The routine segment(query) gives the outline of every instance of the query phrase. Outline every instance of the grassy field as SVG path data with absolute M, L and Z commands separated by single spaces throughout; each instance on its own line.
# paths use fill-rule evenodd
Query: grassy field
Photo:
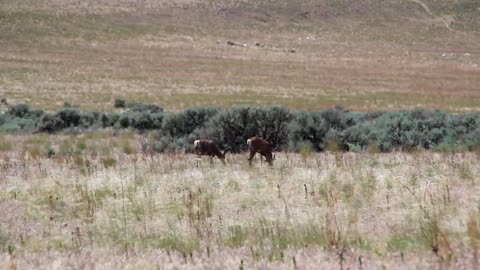
M 0 4 L 0 94 L 12 103 L 26 102 L 43 109 L 56 109 L 68 102 L 83 109 L 110 111 L 114 99 L 118 97 L 133 101 L 158 103 L 170 111 L 193 106 L 213 105 L 225 107 L 238 104 L 272 105 L 281 104 L 292 108 L 312 110 L 341 105 L 353 110 L 406 109 L 417 107 L 437 108 L 460 112 L 479 109 L 480 43 L 479 4 L 471 0 L 451 1 L 303 1 L 207 1 L 141 1 L 65 1 L 51 0 L 35 1 L 2 0 Z M 226 45 L 228 40 L 247 45 L 246 47 Z
M 106 132 L 77 136 L 70 135 L 13 137 L 3 137 L 1 141 L 25 145 L 21 152 L 5 143 L 1 144 L 0 202 L 0 269 L 100 268 L 153 269 L 310 269 L 314 268 L 357 269 L 438 269 L 476 269 L 479 265 L 473 261 L 478 252 L 480 208 L 479 192 L 480 166 L 478 153 L 399 153 L 381 154 L 328 152 L 319 154 L 305 152 L 301 154 L 278 153 L 273 168 L 256 158 L 252 167 L 248 167 L 247 154 L 229 155 L 225 167 L 217 159 L 212 166 L 207 158 L 198 159 L 192 154 L 168 154 L 156 155 L 141 152 L 138 135 L 123 133 L 113 137 Z M 56 153 L 49 158 L 46 145 L 51 144 Z M 74 150 L 62 151 L 62 145 L 68 145 Z
M 157 154 L 149 148 L 156 134 L 106 129 L 82 134 L 0 134 L 0 269 L 391 269 L 479 269 L 480 157 L 479 152 L 344 153 L 328 152 L 314 153 L 307 149 L 298 154 L 279 152 L 272 168 L 257 158 L 249 168 L 246 153 L 227 155 L 227 166 L 185 153 Z M 199 0 L 85 0 L 0 0 L 0 96 L 12 104 L 24 102 L 41 109 L 55 110 L 69 103 L 83 110 L 112 111 L 115 97 L 134 102 L 155 103 L 170 111 L 196 106 L 266 105 L 279 104 L 294 109 L 317 110 L 339 105 L 358 111 L 410 109 L 416 107 L 437 108 L 455 112 L 480 111 L 480 4 L 475 0 L 442 1 L 436 0 L 341 0 L 263 0 L 259 1 Z M 243 46 L 229 46 L 226 41 L 233 41 Z

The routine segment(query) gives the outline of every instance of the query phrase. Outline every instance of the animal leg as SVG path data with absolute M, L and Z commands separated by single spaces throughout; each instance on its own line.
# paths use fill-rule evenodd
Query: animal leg
M 266 160 L 269 165 L 272 166 L 273 164 L 273 160 L 272 153 L 269 153 L 265 155 Z
M 250 166 L 252 164 L 252 160 L 256 153 L 256 151 L 252 151 L 251 149 L 250 154 L 248 159 Z

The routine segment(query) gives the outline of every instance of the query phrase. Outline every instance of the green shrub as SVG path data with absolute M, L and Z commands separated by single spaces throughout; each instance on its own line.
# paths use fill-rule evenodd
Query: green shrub
M 1 113 L 0 114 L 0 126 L 6 123 L 11 120 L 11 117 L 5 114 Z
M 9 123 L 4 123 L 4 124 L 0 126 L 0 132 L 12 133 L 15 132 L 19 131 L 21 129 L 19 125 L 17 123 L 11 122 L 7 122 Z
M 131 119 L 130 121 L 131 117 L 128 113 L 124 113 L 119 116 L 118 123 L 119 127 L 123 128 L 127 128 L 130 127 Z
M 465 137 L 465 144 L 470 150 L 479 149 L 480 145 L 480 126 L 474 130 L 468 133 Z
M 109 127 L 113 126 L 119 121 L 121 114 L 117 113 L 104 113 L 100 116 L 102 127 Z
M 144 112 L 157 113 L 161 113 L 163 112 L 163 108 L 159 107 L 158 105 L 152 104 L 134 103 L 135 104 L 131 104 L 128 106 L 130 111 L 135 112 Z
M 37 119 L 43 115 L 45 113 L 41 110 L 33 110 L 29 105 L 25 104 L 18 104 L 10 107 L 7 113 L 8 114 L 10 115 L 14 118 L 20 118 Z
M 46 149 L 46 153 L 48 158 L 51 158 L 55 156 L 56 152 L 53 146 L 52 145 L 48 145 Z
M 251 137 L 257 134 L 257 128 L 254 122 L 251 118 L 250 112 L 252 108 L 247 106 L 242 106 L 222 110 L 210 119 L 203 130 L 197 132 L 202 137 L 209 138 L 221 143 L 223 145 L 227 145 L 231 147 L 233 152 L 237 152 L 246 149 L 246 140 Z
M 207 137 L 216 141 L 224 147 L 229 146 L 233 152 L 238 152 L 247 148 L 246 141 L 253 136 L 258 136 L 263 138 L 270 142 L 278 149 L 285 148 L 288 144 L 288 126 L 293 117 L 292 113 L 287 108 L 279 106 L 275 106 L 268 108 L 259 108 L 248 106 L 239 106 L 219 111 L 206 123 L 204 128 L 194 133 L 200 137 Z
M 94 126 L 98 121 L 98 113 L 94 112 L 81 112 L 80 115 L 79 126 L 85 128 L 90 128 Z
M 340 130 L 344 130 L 347 126 L 347 113 L 341 108 L 338 108 L 334 109 L 328 109 L 320 112 L 321 117 L 325 120 L 325 122 L 329 129 Z
M 191 145 L 187 140 L 187 138 L 174 138 L 167 136 L 162 136 L 153 142 L 152 149 L 157 152 L 163 153 L 164 152 L 177 152 L 181 150 L 185 150 L 185 149 L 190 151 L 192 150 L 192 146 Z
M 272 143 L 277 149 L 280 149 L 287 145 L 289 133 L 288 128 L 290 124 L 294 117 L 289 109 L 281 106 L 271 106 L 273 107 L 265 108 L 253 109 L 251 115 L 252 121 L 254 121 L 257 129 L 256 135 L 261 137 Z
M 19 105 L 14 105 L 9 108 L 8 113 L 9 114 L 14 117 L 17 117 L 22 118 L 29 115 L 29 114 L 31 110 L 30 106 L 26 104 L 17 104 Z
M 190 108 L 180 112 L 167 114 L 162 124 L 162 129 L 163 133 L 169 136 L 174 137 L 183 137 L 192 133 L 197 129 L 204 127 L 205 123 L 214 115 L 218 112 L 218 108 L 204 107 L 197 108 Z
M 116 125 L 121 128 L 133 128 L 141 130 L 156 129 L 162 128 L 161 127 L 163 119 L 163 113 L 151 113 L 147 111 L 128 111 L 123 113 L 119 117 Z
M 114 104 L 114 108 L 126 108 L 126 103 L 124 99 L 117 98 L 116 100 L 115 98 Z
M 100 113 L 96 112 L 79 112 L 78 110 L 71 108 L 64 108 L 53 114 L 44 114 L 36 124 L 37 131 L 42 132 L 48 132 L 50 133 L 59 131 L 63 129 L 70 128 L 93 128 L 100 125 L 100 121 L 104 121 Z
M 37 124 L 37 131 L 41 132 L 45 132 L 52 133 L 58 131 L 64 127 L 65 126 L 63 120 L 57 117 L 56 115 L 52 114 L 45 114 L 40 120 Z
M 138 112 L 140 113 L 136 113 L 132 114 L 131 122 L 130 123 L 131 127 L 142 130 L 147 129 L 152 129 L 154 124 L 153 123 L 153 119 L 150 113 L 148 112 Z
M 415 124 L 410 116 L 402 112 L 387 112 L 377 119 L 374 131 L 372 137 L 379 141 L 380 147 L 382 151 L 389 151 L 395 148 L 397 149 L 405 147 L 409 148 L 414 146 L 415 142 L 416 134 L 412 131 Z
M 71 108 L 63 108 L 54 115 L 59 118 L 61 120 L 63 124 L 63 128 L 79 126 L 81 118 L 81 114 L 78 110 Z
M 37 121 L 35 119 L 25 118 L 17 118 L 13 120 L 12 119 L 12 123 L 17 124 L 22 131 L 32 131 L 36 128 L 35 127 Z
M 208 138 L 217 142 L 221 148 L 230 147 L 233 153 L 247 149 L 246 140 L 253 136 L 261 137 L 273 143 L 275 150 L 288 149 L 292 151 L 301 151 L 307 147 L 317 151 L 343 151 L 348 150 L 376 152 L 380 151 L 426 149 L 432 149 L 436 151 L 449 151 L 457 149 L 478 149 L 480 145 L 480 113 L 451 114 L 435 110 L 415 109 L 410 111 L 374 112 L 350 112 L 340 107 L 315 112 L 293 111 L 281 106 L 263 107 L 241 106 L 225 109 L 207 107 L 191 108 L 180 112 L 164 113 L 162 108 L 156 105 L 139 103 L 128 105 L 129 109 L 121 113 L 82 112 L 74 108 L 64 108 L 52 113 L 45 113 L 40 110 L 33 110 L 26 104 L 20 104 L 10 107 L 7 113 L 0 113 L 0 132 L 55 132 L 67 129 L 76 132 L 103 127 L 114 127 L 120 129 L 133 129 L 138 131 L 151 130 L 159 130 L 154 142 L 149 146 L 158 151 L 192 151 L 192 144 L 195 139 Z M 115 102 L 116 107 L 125 106 L 125 101 L 118 98 Z
M 328 123 L 323 117 L 321 112 L 298 112 L 294 114 L 293 121 L 289 124 L 288 128 L 289 132 L 290 148 L 298 151 L 302 145 L 306 144 L 310 144 L 316 151 L 322 151 L 325 147 L 325 137 L 329 129 Z
M 365 148 L 369 145 L 370 141 L 374 140 L 373 136 L 370 134 L 372 130 L 372 126 L 368 122 L 364 122 L 347 128 L 339 133 L 336 139 L 337 143 L 343 146 L 343 148 L 348 149 L 350 145 L 355 145 L 361 149 Z

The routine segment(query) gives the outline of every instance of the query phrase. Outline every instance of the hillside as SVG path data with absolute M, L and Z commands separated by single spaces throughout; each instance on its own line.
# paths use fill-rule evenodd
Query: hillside
M 289 1 L 162 1 L 146 0 L 141 2 L 130 0 L 79 1 L 61 0 L 26 1 L 1 0 L 0 8 L 0 96 L 5 96 L 11 103 L 26 102 L 43 109 L 56 109 L 68 102 L 85 109 L 112 110 L 111 103 L 116 96 L 141 102 L 156 102 L 170 110 L 176 110 L 191 106 L 251 104 L 263 105 L 280 104 L 294 108 L 319 109 L 339 104 L 355 110 L 404 109 L 418 106 L 456 111 L 479 110 L 480 52 L 480 4 L 473 0 L 449 1 L 432 0 L 384 1 Z M 228 46 L 229 41 L 247 46 Z

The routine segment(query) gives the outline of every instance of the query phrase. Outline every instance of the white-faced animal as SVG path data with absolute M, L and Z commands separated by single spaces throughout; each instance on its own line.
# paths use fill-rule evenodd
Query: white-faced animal
M 229 151 L 229 147 L 222 152 L 216 144 L 211 140 L 203 139 L 199 139 L 201 140 L 195 140 L 194 143 L 194 150 L 196 154 L 200 156 L 202 155 L 206 155 L 210 157 L 211 162 L 213 162 L 213 157 L 215 156 L 219 158 L 222 162 L 224 165 L 225 163 L 225 154 Z

